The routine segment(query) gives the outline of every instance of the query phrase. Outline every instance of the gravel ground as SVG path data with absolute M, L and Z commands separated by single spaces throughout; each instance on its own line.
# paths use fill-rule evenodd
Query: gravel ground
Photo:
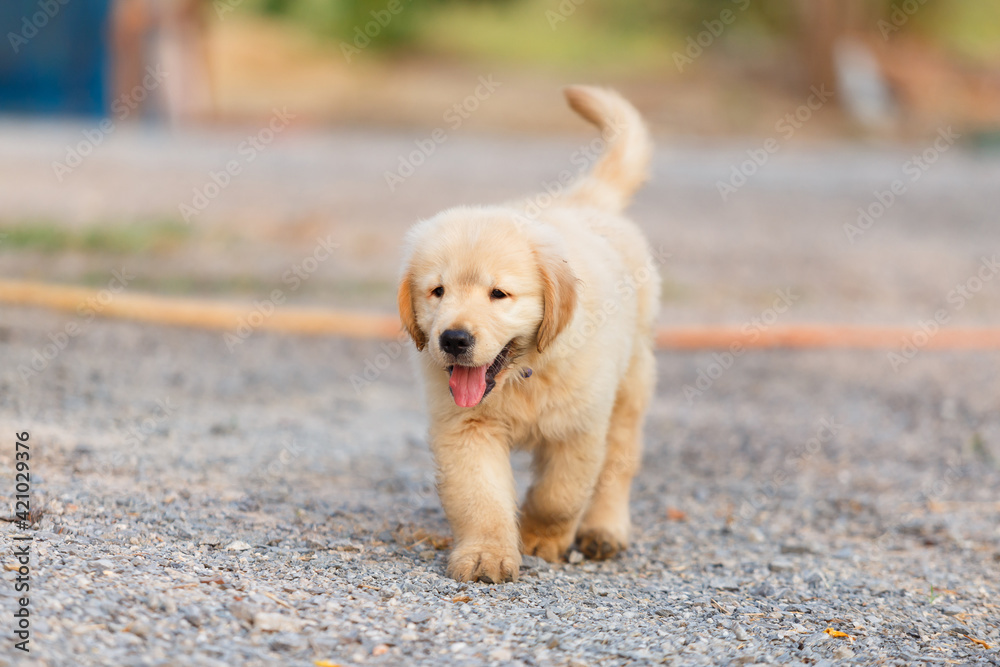
M 229 352 L 221 333 L 161 328 L 0 305 L 0 498 L 13 486 L 14 432 L 30 431 L 34 529 L 31 584 L 32 650 L 28 657 L 11 649 L 15 598 L 10 523 L 0 523 L 4 541 L 0 665 L 513 664 L 999 664 L 1000 654 L 1000 353 L 921 351 L 895 371 L 883 351 L 751 352 L 731 361 L 708 353 L 660 353 L 658 391 L 648 419 L 645 464 L 634 486 L 635 544 L 611 563 L 526 561 L 518 584 L 462 586 L 444 577 L 449 532 L 435 494 L 420 393 L 404 351 L 390 344 L 255 334 Z M 842 225 L 896 177 L 912 149 L 808 149 L 783 151 L 729 203 L 721 203 L 715 185 L 757 140 L 717 147 L 671 147 L 657 155 L 657 175 L 633 209 L 653 240 L 671 250 L 663 322 L 745 322 L 766 312 L 775 290 L 790 289 L 799 297 L 781 323 L 819 320 L 914 325 L 947 307 L 951 324 L 996 323 L 1000 281 L 986 281 L 960 310 L 946 296 L 1000 245 L 996 159 L 951 151 L 855 244 L 846 241 Z M 323 285 L 376 280 L 366 304 L 389 310 L 399 235 L 412 219 L 455 201 L 497 199 L 530 190 L 566 165 L 574 139 L 455 138 L 394 197 L 386 197 L 382 175 L 413 137 L 297 134 L 269 151 L 198 220 L 197 247 L 136 258 L 12 252 L 0 243 L 0 275 L 69 280 L 109 273 L 127 259 L 139 275 L 250 272 L 269 287 L 310 248 L 315 229 L 334 229 L 344 261 L 328 262 L 292 301 L 328 303 Z M 4 222 L 43 218 L 68 226 L 166 215 L 232 151 L 231 137 L 169 139 L 151 132 L 119 132 L 53 195 L 50 163 L 79 130 L 0 125 L 0 195 Z M 73 321 L 82 329 L 41 371 L 23 380 L 18 371 Z M 241 232 L 232 248 L 212 235 Z M 514 459 L 523 484 L 528 461 Z
M 599 564 L 526 562 L 519 583 L 501 586 L 461 585 L 444 577 L 448 530 L 434 492 L 419 395 L 404 354 L 359 393 L 347 379 L 381 354 L 379 344 L 256 335 L 230 356 L 219 334 L 99 321 L 26 385 L 9 378 L 1 388 L 0 432 L 4 433 L 4 479 L 10 479 L 11 432 L 31 432 L 36 533 L 32 605 L 34 664 L 311 664 L 314 659 L 339 664 L 722 664 L 911 664 L 922 661 L 996 665 L 1000 640 L 1000 475 L 999 354 L 921 353 L 900 375 L 886 373 L 884 352 L 757 352 L 740 358 L 703 396 L 689 403 L 680 386 L 712 361 L 708 354 L 660 354 L 660 387 L 648 423 L 646 461 L 635 487 L 636 542 L 623 558 Z M 2 368 L 19 364 L 39 338 L 64 324 L 60 315 L 3 307 Z M 5 607 L 14 605 L 10 582 L 2 590 Z M 829 627 L 853 638 L 830 636 Z

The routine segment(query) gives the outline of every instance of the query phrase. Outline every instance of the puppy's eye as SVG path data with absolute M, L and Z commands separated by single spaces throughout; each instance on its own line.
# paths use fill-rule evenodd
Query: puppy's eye
M 507 298 L 508 294 L 503 291 L 499 289 L 493 289 L 490 295 L 493 300 Z
M 444 287 L 442 286 L 438 286 L 433 290 L 431 291 L 431 295 L 435 297 L 441 298 L 443 296 L 444 292 Z

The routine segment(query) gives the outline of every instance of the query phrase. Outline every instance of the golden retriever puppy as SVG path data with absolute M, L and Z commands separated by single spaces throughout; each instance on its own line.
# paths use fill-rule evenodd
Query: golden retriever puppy
M 438 493 L 455 538 L 447 573 L 459 581 L 505 582 L 517 579 L 522 553 L 557 561 L 574 541 L 587 557 L 604 560 L 626 548 L 630 535 L 629 498 L 631 481 L 640 462 L 642 421 L 654 385 L 653 326 L 659 302 L 659 278 L 648 246 L 637 226 L 619 214 L 645 178 L 651 150 L 648 133 L 636 109 L 612 90 L 579 86 L 564 91 L 571 107 L 602 130 L 596 164 L 563 191 L 501 206 L 453 208 L 417 224 L 408 234 L 408 251 L 398 293 L 400 318 L 416 345 L 431 415 L 430 439 L 438 470 Z M 515 446 L 533 451 L 534 479 L 519 516 L 510 453 Z

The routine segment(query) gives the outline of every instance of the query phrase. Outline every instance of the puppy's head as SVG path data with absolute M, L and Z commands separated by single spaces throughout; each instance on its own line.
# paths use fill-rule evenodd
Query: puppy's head
M 494 389 L 503 385 L 525 358 L 548 347 L 572 318 L 576 302 L 576 281 L 560 249 L 559 240 L 535 224 L 504 208 L 480 209 L 461 208 L 447 211 L 414 227 L 409 236 L 409 255 L 397 295 L 401 320 L 420 351 L 426 349 L 433 363 L 449 374 L 449 383 L 455 403 L 462 407 L 475 407 Z

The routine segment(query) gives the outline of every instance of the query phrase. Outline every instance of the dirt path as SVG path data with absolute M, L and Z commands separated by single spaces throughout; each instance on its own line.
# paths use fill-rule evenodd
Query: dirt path
M 798 295 L 781 321 L 859 321 L 914 325 L 914 358 L 895 363 L 883 352 L 753 352 L 731 360 L 711 354 L 660 354 L 658 392 L 648 421 L 646 462 L 635 486 L 636 545 L 622 558 L 602 565 L 527 563 L 516 586 L 461 586 L 443 577 L 448 532 L 435 493 L 419 393 L 404 350 L 378 344 L 254 333 L 233 347 L 219 333 L 155 327 L 0 306 L 0 470 L 5 498 L 12 487 L 15 432 L 30 432 L 33 505 L 40 514 L 32 543 L 31 654 L 15 653 L 9 638 L 16 600 L 11 551 L 16 525 L 4 523 L 4 642 L 0 665 L 465 664 L 751 664 L 909 664 L 946 661 L 997 665 L 1000 640 L 1000 354 L 918 351 L 920 325 L 942 308 L 953 324 L 996 323 L 999 282 L 985 279 L 961 301 L 948 295 L 960 284 L 972 290 L 983 259 L 998 249 L 996 161 L 951 152 L 852 245 L 842 226 L 897 176 L 910 151 L 787 151 L 724 204 L 715 184 L 749 146 L 672 147 L 657 155 L 657 175 L 633 209 L 655 243 L 669 248 L 663 322 L 764 322 L 780 289 Z M 273 147 L 208 209 L 192 236 L 175 247 L 142 254 L 0 248 L 1 274 L 107 282 L 122 263 L 153 287 L 182 272 L 256 277 L 234 292 L 257 298 L 282 285 L 281 273 L 310 254 L 320 231 L 332 229 L 344 261 L 326 262 L 289 300 L 305 303 L 337 302 L 390 311 L 398 236 L 410 220 L 451 202 L 496 199 L 531 190 L 563 165 L 575 144 L 478 137 L 450 143 L 392 198 L 381 177 L 413 138 L 360 135 L 302 136 Z M 0 163 L 4 224 L 43 217 L 66 229 L 165 215 L 225 154 L 229 141 L 135 135 L 94 156 L 54 198 L 48 164 L 59 140 L 22 134 Z M 344 282 L 369 282 L 369 292 L 334 290 Z

